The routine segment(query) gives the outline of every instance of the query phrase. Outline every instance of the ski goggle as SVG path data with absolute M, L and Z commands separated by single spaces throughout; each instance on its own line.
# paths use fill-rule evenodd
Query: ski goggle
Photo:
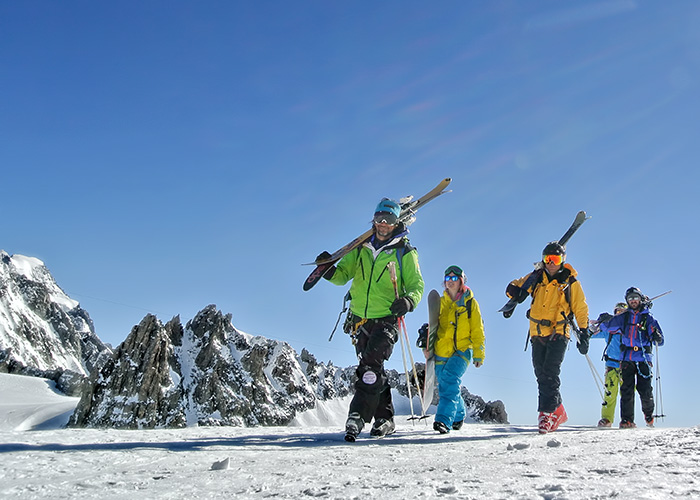
M 562 255 L 546 255 L 542 257 L 545 264 L 549 264 L 560 265 L 562 264 L 564 260 L 564 256 Z
M 627 301 L 628 303 L 635 300 L 637 301 L 641 301 L 641 297 L 640 296 L 636 294 L 633 294 L 627 297 Z
M 398 221 L 397 215 L 387 212 L 376 212 L 373 218 L 373 222 L 378 224 L 382 223 L 392 225 L 396 225 Z
M 447 281 L 457 281 L 461 278 L 458 276 L 445 276 L 444 280 Z

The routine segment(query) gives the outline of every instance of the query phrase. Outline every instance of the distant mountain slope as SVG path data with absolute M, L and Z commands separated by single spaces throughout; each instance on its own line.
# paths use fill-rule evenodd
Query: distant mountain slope
M 35 258 L 9 254 L 0 250 L 0 372 L 15 373 L 46 377 L 57 381 L 61 390 L 75 393 L 91 371 L 105 362 L 111 351 L 96 335 L 93 324 L 87 312 L 80 307 L 79 303 L 66 295 L 56 283 L 44 263 Z

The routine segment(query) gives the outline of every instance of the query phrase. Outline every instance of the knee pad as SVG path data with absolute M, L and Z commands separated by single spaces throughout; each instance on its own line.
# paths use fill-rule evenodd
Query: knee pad
M 364 390 L 368 392 L 379 392 L 383 389 L 386 382 L 386 378 L 383 374 L 378 372 L 377 370 L 367 366 L 360 366 L 357 371 L 358 379 L 357 384 Z

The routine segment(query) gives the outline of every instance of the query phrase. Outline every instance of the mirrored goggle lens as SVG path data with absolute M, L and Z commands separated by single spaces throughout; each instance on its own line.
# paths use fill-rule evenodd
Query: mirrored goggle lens
M 460 278 L 457 276 L 445 276 L 445 281 L 458 281 Z
M 545 255 L 543 259 L 544 263 L 547 264 L 561 265 L 562 264 L 564 259 L 562 255 Z
M 391 225 L 395 225 L 399 219 L 394 214 L 387 212 L 379 212 L 374 215 L 373 220 L 374 223 L 382 223 Z
M 630 295 L 627 299 L 627 301 L 628 303 L 634 300 L 639 301 L 641 300 L 641 298 L 640 296 L 635 294 L 636 295 Z

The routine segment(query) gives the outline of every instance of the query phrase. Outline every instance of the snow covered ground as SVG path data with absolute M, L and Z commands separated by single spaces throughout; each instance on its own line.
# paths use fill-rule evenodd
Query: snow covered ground
M 452 498 L 508 498 L 535 499 L 610 498 L 658 499 L 675 497 L 700 498 L 700 427 L 608 430 L 566 425 L 551 435 L 539 436 L 534 425 L 502 425 L 470 424 L 445 436 L 434 433 L 426 421 L 414 424 L 402 416 L 397 419 L 397 434 L 383 439 L 369 439 L 366 429 L 357 443 L 345 443 L 341 431 L 347 404 L 337 403 L 316 414 L 301 417 L 296 426 L 271 428 L 190 428 L 178 430 L 127 431 L 61 428 L 76 400 L 52 393 L 50 384 L 42 380 L 2 374 L 0 384 L 0 498 L 99 498 L 157 498 L 180 499 L 236 498 L 361 498 L 394 499 L 443 497 Z

